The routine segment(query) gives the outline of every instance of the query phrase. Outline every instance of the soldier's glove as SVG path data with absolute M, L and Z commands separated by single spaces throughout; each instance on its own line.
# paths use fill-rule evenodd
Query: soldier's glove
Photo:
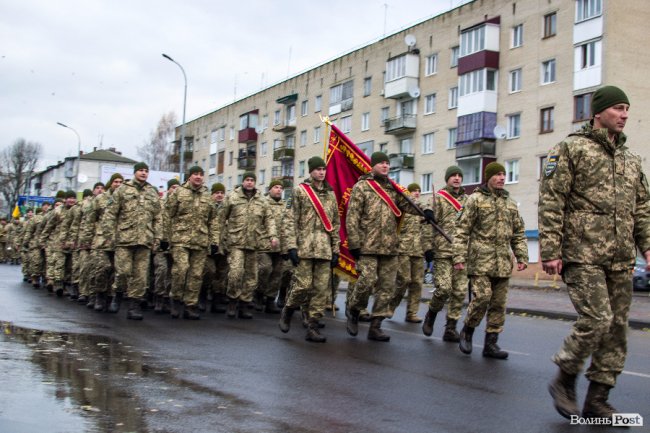
M 160 247 L 161 251 L 167 251 L 169 249 L 170 245 L 168 241 L 160 241 Z
M 333 253 L 330 265 L 331 268 L 336 268 L 338 265 L 339 258 L 339 254 L 337 253 Z
M 214 244 L 211 244 L 210 247 L 210 252 L 211 256 L 214 256 L 218 254 L 219 249 L 218 245 Z
M 349 250 L 351 255 L 352 255 L 356 262 L 357 261 L 358 261 L 361 255 L 361 249 L 359 248 L 355 248 L 357 249 L 353 249 Z
M 297 249 L 295 248 L 293 248 L 288 250 L 289 258 L 292 263 L 294 267 L 299 265 L 300 259 L 298 256 Z
M 282 260 L 289 260 L 289 256 L 288 253 L 282 253 L 280 256 Z
M 435 216 L 433 210 L 429 209 L 426 209 L 423 211 L 424 215 L 424 223 L 434 222 L 435 224 Z
M 433 261 L 434 257 L 433 250 L 426 250 L 424 254 L 425 259 L 428 264 L 429 264 Z

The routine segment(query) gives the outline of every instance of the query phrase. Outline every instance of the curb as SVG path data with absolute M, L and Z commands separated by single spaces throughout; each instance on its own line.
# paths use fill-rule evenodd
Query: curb
M 556 320 L 576 321 L 577 317 L 577 314 L 573 313 L 560 312 L 543 310 L 538 310 L 523 308 L 507 307 L 505 312 L 513 314 L 524 314 L 534 316 L 540 316 Z M 628 328 L 639 330 L 646 330 L 650 329 L 650 322 L 638 320 L 628 320 Z

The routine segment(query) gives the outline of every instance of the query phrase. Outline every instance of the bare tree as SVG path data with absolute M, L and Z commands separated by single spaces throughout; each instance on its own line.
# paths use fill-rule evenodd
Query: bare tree
M 18 200 L 18 195 L 24 192 L 26 186 L 35 169 L 41 154 L 41 144 L 34 142 L 29 142 L 22 138 L 18 138 L 10 147 L 4 149 L 0 155 L 0 191 L 5 201 L 8 205 L 10 210 L 14 208 Z
M 151 131 L 149 140 L 145 141 L 143 145 L 137 147 L 137 153 L 150 167 L 153 170 L 169 171 L 171 169 L 170 158 L 172 151 L 171 141 L 173 140 L 175 134 L 176 116 L 174 112 L 169 112 L 161 117 L 155 130 Z

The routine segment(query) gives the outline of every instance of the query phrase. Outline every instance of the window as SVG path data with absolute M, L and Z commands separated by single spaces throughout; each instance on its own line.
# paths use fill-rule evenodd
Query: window
M 555 12 L 554 13 L 548 14 L 544 16 L 543 31 L 543 37 L 546 38 L 556 35 L 557 30 L 557 26 L 556 22 L 557 20 L 557 16 Z
M 412 139 L 410 138 L 405 138 L 400 141 L 400 153 L 412 154 Z
M 519 114 L 507 115 L 508 127 L 507 138 L 511 139 L 512 138 L 518 138 L 520 135 L 520 129 L 521 115 Z
M 427 133 L 429 134 L 424 134 L 422 137 L 422 146 L 421 150 L 422 154 L 430 154 L 434 153 L 434 133 Z
M 380 117 L 381 125 L 383 126 L 386 121 L 388 120 L 389 116 L 389 107 L 382 107 L 381 110 Z
M 362 131 L 366 131 L 369 130 L 370 124 L 370 113 L 368 112 L 364 113 L 363 113 L 361 117 L 361 129 Z
M 363 88 L 363 96 L 369 96 L 371 95 L 372 85 L 371 77 L 367 77 L 364 79 Z
M 542 84 L 547 84 L 552 83 L 556 81 L 556 63 L 555 59 L 551 59 L 542 63 L 542 69 L 541 73 L 542 75 L 541 80 Z
M 554 128 L 554 107 L 547 107 L 549 108 L 544 108 L 540 110 L 540 133 L 545 133 L 552 132 Z
M 267 155 L 268 151 L 268 146 L 266 141 L 260 143 L 260 156 L 262 157 Z
M 481 158 L 474 158 L 470 159 L 461 160 L 457 161 L 459 166 L 463 172 L 463 185 L 477 184 L 481 182 Z
M 230 140 L 234 140 L 235 136 L 235 129 L 234 127 L 230 127 Z
M 457 128 L 450 128 L 448 129 L 447 140 L 447 144 L 446 148 L 449 149 L 455 149 L 456 147 L 457 135 Z
M 547 155 L 545 155 L 540 157 L 539 158 L 539 163 L 537 173 L 537 179 L 539 180 L 541 177 L 542 173 L 544 173 L 547 160 Z
M 459 50 L 459 46 L 456 46 L 451 48 L 451 54 L 450 67 L 453 68 L 458 66 Z
M 465 56 L 481 51 L 485 49 L 485 25 L 466 31 L 461 34 L 460 55 L 461 57 Z
M 229 176 L 227 182 L 227 188 L 228 190 L 232 190 L 232 176 Z
M 596 52 L 599 46 L 596 41 L 593 41 L 582 45 L 578 47 L 579 50 L 580 62 L 579 64 L 581 69 L 585 69 L 596 65 Z
M 453 109 L 457 108 L 458 104 L 458 87 L 451 87 L 449 91 L 448 109 Z
M 305 100 L 301 102 L 301 116 L 306 116 L 308 113 L 308 102 L 309 101 Z
M 509 93 L 513 93 L 521 91 L 522 81 L 522 72 L 521 68 L 513 70 L 509 72 Z
M 286 124 L 289 125 L 295 125 L 296 115 L 296 108 L 295 104 L 291 104 L 293 105 L 288 105 L 286 108 Z
M 580 95 L 574 96 L 574 121 L 581 121 L 588 120 L 592 117 L 591 108 L 591 102 L 593 94 L 591 93 Z
M 315 127 L 314 126 L 313 143 L 319 143 L 321 139 L 321 127 L 319 126 Z
M 219 141 L 224 141 L 225 139 L 225 126 L 218 129 L 218 137 Z
M 421 193 L 428 193 L 432 192 L 432 188 L 433 182 L 432 183 L 433 174 L 431 173 L 426 173 L 421 175 L 421 180 L 420 184 L 422 189 L 421 188 Z
M 300 134 L 300 146 L 302 147 L 306 146 L 307 142 L 307 132 L 306 130 L 302 130 Z
M 304 161 L 299 161 L 298 166 L 298 176 L 300 177 L 304 177 L 305 175 L 305 161 L 303 160 Z
M 519 25 L 513 27 L 512 29 L 512 33 L 511 48 L 516 48 L 522 46 L 523 42 L 523 24 L 519 24 Z
M 276 126 L 280 124 L 281 115 L 281 111 L 280 110 L 276 110 L 274 113 L 274 116 L 273 125 Z
M 602 11 L 602 0 L 576 0 L 576 22 L 578 22 L 592 18 L 601 15 Z
M 215 168 L 216 168 L 217 158 L 217 157 L 216 153 L 212 154 L 211 154 L 209 158 L 209 167 L 211 170 Z
M 322 95 L 319 95 L 315 97 L 315 101 L 314 106 L 315 112 L 320 112 L 322 108 Z
M 432 54 L 434 55 L 431 55 L 426 58 L 425 69 L 425 76 L 427 76 L 432 75 L 437 73 L 438 55 L 436 54 Z
M 232 151 L 229 152 L 228 165 L 231 166 L 232 166 L 234 157 L 234 152 Z
M 492 69 L 480 69 L 464 74 L 459 77 L 460 85 L 460 96 L 464 96 L 470 94 L 480 92 L 487 90 L 496 90 L 496 71 Z
M 505 162 L 506 174 L 506 183 L 517 183 L 519 180 L 519 160 L 509 160 Z
M 268 128 L 269 123 L 268 120 L 268 115 L 264 115 L 262 118 L 262 131 L 263 131 Z
M 266 171 L 265 169 L 261 169 L 259 172 L 258 184 L 263 185 L 265 182 L 265 177 Z
M 347 117 L 342 117 L 340 120 L 340 128 L 342 132 L 347 134 L 347 133 L 351 132 L 352 120 L 352 116 L 345 116 Z
M 287 135 L 286 138 L 286 147 L 290 149 L 293 149 L 295 146 L 295 136 L 293 135 Z
M 401 56 L 397 57 L 390 60 L 386 63 L 386 70 L 385 81 L 388 82 L 404 77 L 406 73 L 406 55 Z
M 387 153 L 388 145 L 388 143 L 380 143 L 379 146 L 379 151 L 386 153 Z
M 423 114 L 430 114 L 435 112 L 436 108 L 436 93 L 428 95 L 425 98 L 425 113 Z
M 340 103 L 344 105 L 343 103 L 347 101 L 351 101 L 353 97 L 353 81 L 351 80 L 349 81 L 330 88 L 330 107 L 336 105 Z M 343 111 L 353 108 L 350 103 L 349 106 L 342 106 L 341 109 Z

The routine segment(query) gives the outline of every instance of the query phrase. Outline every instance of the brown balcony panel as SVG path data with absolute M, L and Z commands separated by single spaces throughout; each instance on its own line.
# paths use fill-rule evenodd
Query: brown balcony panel
M 240 130 L 238 133 L 238 142 L 241 143 L 245 143 L 256 142 L 258 137 L 257 138 L 257 133 L 254 128 L 247 128 Z

